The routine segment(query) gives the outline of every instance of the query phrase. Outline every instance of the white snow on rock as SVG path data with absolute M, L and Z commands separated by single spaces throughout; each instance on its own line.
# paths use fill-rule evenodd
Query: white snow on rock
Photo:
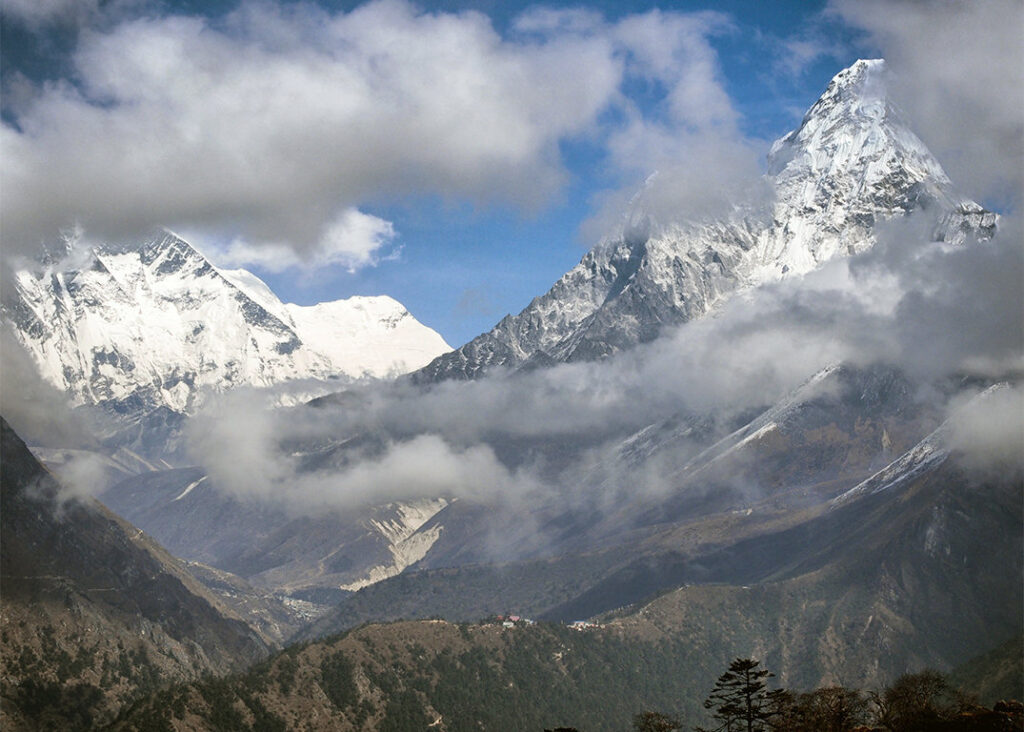
M 834 499 L 831 503 L 831 508 L 835 508 L 860 497 L 894 489 L 903 486 L 943 464 L 951 454 L 954 429 L 953 423 L 947 419 L 917 444 L 898 458 L 865 480 Z M 1008 388 L 1008 383 L 1002 382 L 989 387 L 972 399 L 969 405 L 978 406 L 996 398 Z
M 295 380 L 385 378 L 411 371 L 450 349 L 439 334 L 415 320 L 404 307 L 390 297 L 358 297 L 307 307 L 282 303 L 260 279 L 245 270 L 220 271 L 183 239 L 163 231 L 140 245 L 96 247 L 59 263 L 17 271 L 13 296 L 6 299 L 2 318 L 33 358 L 45 380 L 69 392 L 77 403 L 116 403 L 128 409 L 166 406 L 178 412 L 193 412 L 207 392 L 221 392 L 236 386 L 270 387 Z
M 646 213 L 644 189 L 638 193 L 620 225 L 542 296 L 536 298 L 518 315 L 505 317 L 493 329 L 451 353 L 444 354 L 414 376 L 419 381 L 474 377 L 494 367 L 516 367 L 530 359 L 569 361 L 599 358 L 657 337 L 663 327 L 702 316 L 739 291 L 811 271 L 832 258 L 864 251 L 874 245 L 875 222 L 925 209 L 935 218 L 935 239 L 960 243 L 969 232 L 992 233 L 997 216 L 956 194 L 946 174 L 885 95 L 886 69 L 882 60 L 861 60 L 837 75 L 797 128 L 774 144 L 769 157 L 769 171 L 764 183 L 774 196 L 737 203 L 732 214 L 722 219 L 658 222 Z

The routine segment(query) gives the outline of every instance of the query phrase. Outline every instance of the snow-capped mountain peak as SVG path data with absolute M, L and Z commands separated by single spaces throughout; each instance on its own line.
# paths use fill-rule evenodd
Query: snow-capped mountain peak
M 806 147 L 812 141 L 821 140 L 824 135 L 838 131 L 847 133 L 851 123 L 875 126 L 895 111 L 887 98 L 886 68 L 883 59 L 860 60 L 834 77 L 820 98 L 813 104 L 805 115 L 799 127 L 774 143 L 769 154 L 771 174 L 778 174 L 788 161 L 780 158 L 780 152 L 788 145 L 799 139 Z
M 491 330 L 455 351 L 443 355 L 413 376 L 418 381 L 473 377 L 496 367 L 517 367 L 528 362 L 566 361 L 599 358 L 657 337 L 664 327 L 705 315 L 736 292 L 813 270 L 829 259 L 866 250 L 873 245 L 876 221 L 926 210 L 935 220 L 935 238 L 956 241 L 970 233 L 992 233 L 996 216 L 956 194 L 948 177 L 887 96 L 887 67 L 882 60 L 860 60 L 837 75 L 803 119 L 799 127 L 776 142 L 769 155 L 769 173 L 763 182 L 774 194 L 769 205 L 757 196 L 721 218 L 655 222 L 644 214 L 642 190 L 626 212 L 623 223 L 542 296 L 534 299 L 519 315 L 506 317 Z M 658 184 L 655 176 L 644 187 Z
M 254 274 L 243 269 L 221 270 L 223 275 L 251 298 L 293 330 L 305 346 L 324 356 L 345 375 L 385 378 L 407 373 L 425 364 L 438 354 L 450 350 L 450 346 L 435 332 L 422 326 L 401 303 L 387 295 L 371 296 L 358 296 L 306 306 L 281 302 L 268 286 Z
M 36 362 L 44 379 L 69 392 L 78 403 L 133 405 L 131 409 L 165 407 L 182 413 L 194 410 L 206 394 L 242 385 L 266 387 L 298 379 L 385 377 L 412 370 L 450 348 L 437 333 L 417 322 L 400 304 L 388 297 L 355 298 L 306 307 L 283 304 L 261 280 L 245 270 L 221 271 L 189 243 L 166 230 L 133 245 L 104 245 L 73 252 L 61 261 L 18 271 L 3 308 L 3 320 Z
M 868 212 L 898 213 L 937 203 L 948 208 L 959 202 L 952 193 L 952 184 L 938 162 L 908 125 L 887 94 L 887 70 L 883 60 L 860 60 L 834 78 L 822 96 L 810 109 L 797 129 L 777 141 L 769 153 L 769 171 L 775 178 L 779 197 L 792 207 L 822 205 L 829 200 L 837 204 L 858 203 L 872 207 Z

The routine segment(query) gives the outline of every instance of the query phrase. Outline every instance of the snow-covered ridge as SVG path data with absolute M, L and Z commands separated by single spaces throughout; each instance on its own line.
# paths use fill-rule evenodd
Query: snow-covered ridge
M 566 361 L 596 359 L 655 338 L 664 327 L 705 315 L 737 292 L 810 271 L 833 258 L 866 250 L 873 245 L 876 221 L 925 210 L 934 220 L 934 238 L 959 243 L 969 233 L 992 233 L 997 217 L 958 195 L 941 167 L 886 96 L 886 68 L 882 60 L 861 60 L 837 75 L 797 128 L 773 145 L 769 158 L 769 174 L 764 182 L 775 194 L 768 205 L 759 197 L 737 204 L 733 213 L 719 220 L 655 222 L 644 215 L 642 194 L 623 218 L 623 223 L 542 296 L 534 299 L 519 315 L 505 317 L 494 328 L 459 349 L 442 356 L 414 376 L 419 381 L 473 377 L 496 366 L 515 367 L 532 358 Z
M 180 237 L 162 231 L 139 245 L 98 247 L 76 252 L 62 262 L 16 272 L 14 292 L 6 298 L 2 319 L 33 358 L 45 380 L 69 392 L 77 402 L 125 405 L 130 409 L 168 407 L 181 413 L 194 410 L 207 392 L 219 392 L 238 386 L 268 387 L 295 380 L 394 376 L 417 368 L 450 348 L 439 334 L 417 322 L 400 304 L 388 297 L 363 297 L 306 307 L 283 304 L 261 280 L 245 270 L 221 271 Z
M 701 451 L 673 473 L 673 477 L 683 478 L 690 480 L 735 454 L 746 446 L 754 444 L 779 429 L 780 425 L 785 425 L 787 419 L 805 403 L 821 396 L 822 392 L 830 388 L 830 379 L 841 369 L 836 364 L 820 370 L 798 387 L 786 395 L 770 408 L 748 424 L 738 429 Z
M 907 483 L 925 474 L 941 465 L 952 454 L 955 424 L 948 418 L 915 446 L 879 471 L 833 500 L 830 507 L 835 508 L 859 497 L 894 489 Z M 995 398 L 1009 386 L 1005 383 L 998 383 L 988 388 L 973 398 L 969 404 L 977 406 Z
M 897 459 L 878 472 L 834 499 L 831 504 L 832 509 L 861 496 L 882 492 L 904 484 L 926 473 L 942 464 L 949 457 L 950 451 L 948 446 L 949 428 L 947 422 L 942 425 Z
M 419 323 L 400 302 L 388 296 L 359 296 L 307 306 L 281 302 L 265 283 L 246 269 L 221 270 L 222 274 L 266 309 L 291 327 L 305 346 L 322 355 L 346 375 L 388 378 L 403 374 L 423 366 L 439 354 L 452 349 L 439 334 Z

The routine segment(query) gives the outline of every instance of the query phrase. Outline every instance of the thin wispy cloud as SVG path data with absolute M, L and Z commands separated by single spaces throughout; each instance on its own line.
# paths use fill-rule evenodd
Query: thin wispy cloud
M 84 25 L 100 14 L 100 0 L 3 0 L 0 4 L 0 9 L 8 21 L 17 21 L 31 28 L 36 29 L 55 24 Z

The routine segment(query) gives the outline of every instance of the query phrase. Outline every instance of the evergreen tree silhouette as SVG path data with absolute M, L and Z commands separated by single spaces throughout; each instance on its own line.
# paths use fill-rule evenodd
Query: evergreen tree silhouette
M 767 689 L 766 679 L 775 675 L 760 667 L 760 661 L 736 658 L 719 678 L 704 705 L 720 725 L 709 730 L 699 727 L 697 732 L 761 732 L 767 728 L 767 722 L 775 713 L 774 696 Z

